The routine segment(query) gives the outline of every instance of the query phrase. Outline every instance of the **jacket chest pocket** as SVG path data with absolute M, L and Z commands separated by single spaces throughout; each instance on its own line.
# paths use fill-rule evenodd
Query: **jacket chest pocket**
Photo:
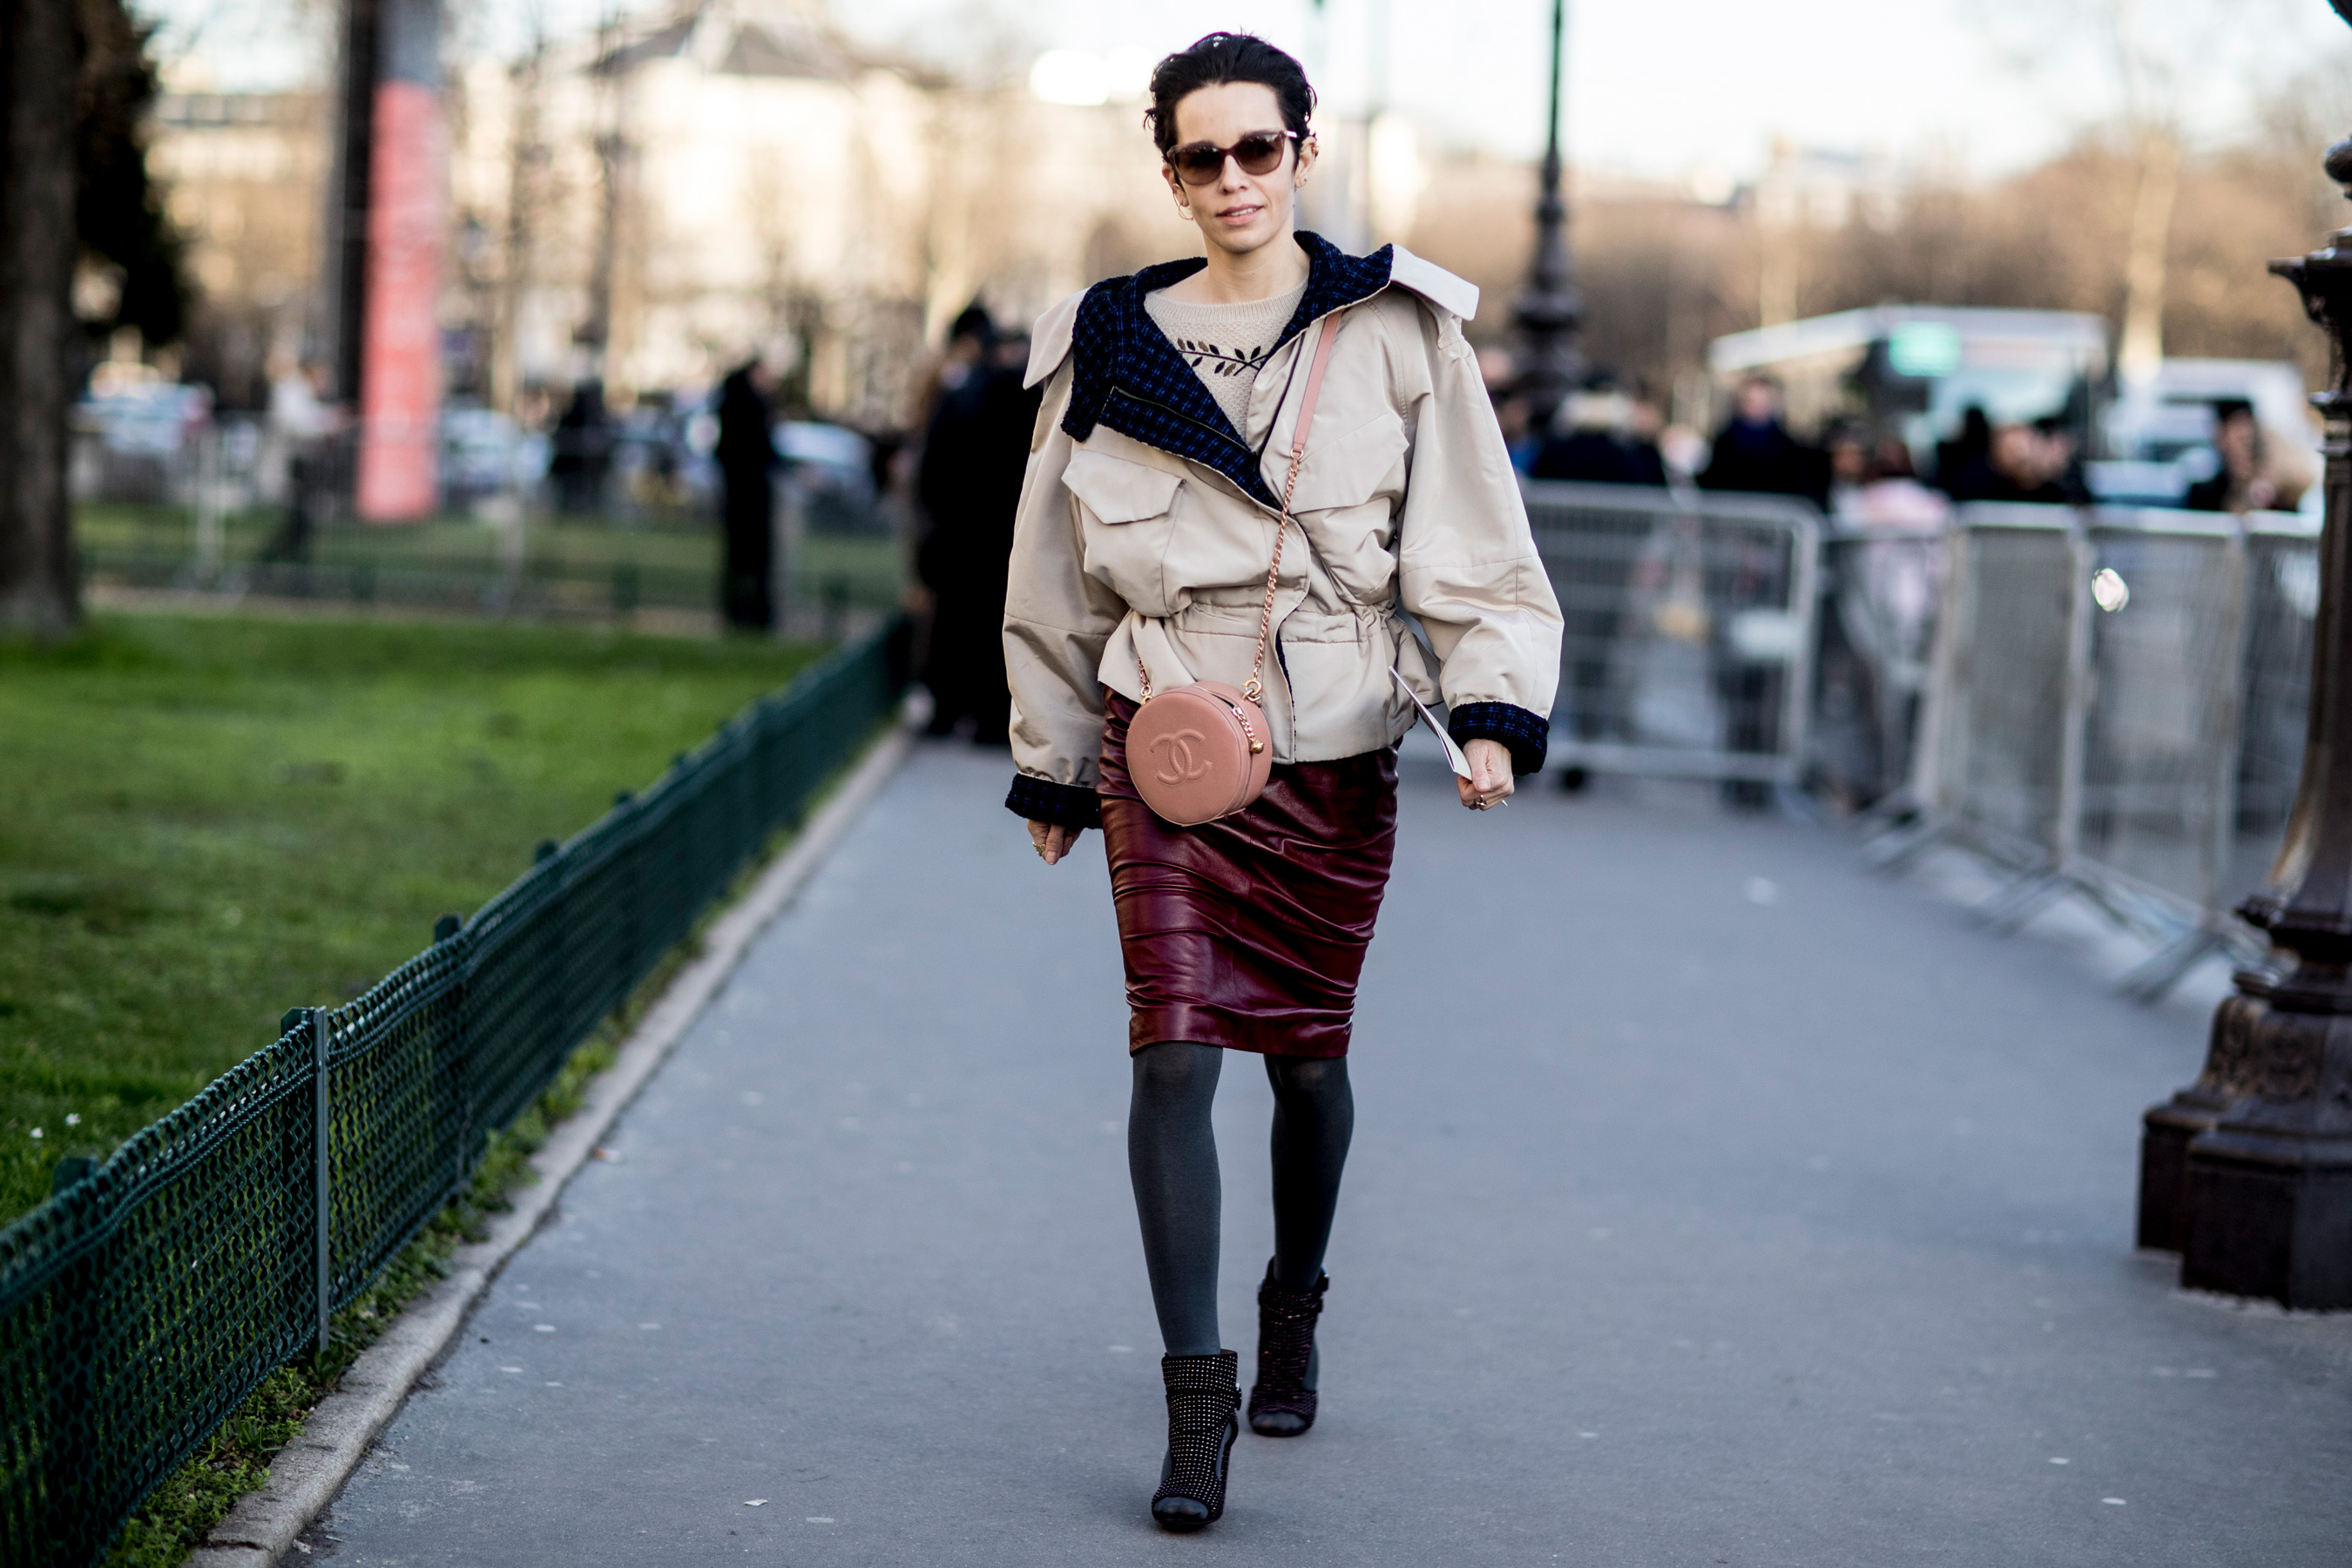
M 1063 482 L 1080 505 L 1084 570 L 1142 614 L 1159 616 L 1172 613 L 1171 586 L 1168 582 L 1167 559 L 1173 537 L 1173 518 L 1185 480 L 1178 474 L 1101 453 L 1081 449 L 1074 453 L 1065 470 Z
M 1386 502 L 1403 491 L 1407 438 L 1402 421 L 1392 411 L 1383 410 L 1353 429 L 1311 446 L 1305 458 L 1294 494 L 1295 512 L 1342 510 L 1366 504 L 1378 497 Z
M 1174 473 L 1083 448 L 1073 455 L 1065 470 L 1064 482 L 1097 523 L 1113 527 L 1166 518 L 1184 480 Z
M 1393 508 L 1405 490 L 1407 443 L 1402 423 L 1393 412 L 1383 410 L 1368 421 L 1320 446 L 1310 446 L 1294 493 L 1294 510 L 1323 564 L 1348 598 L 1363 605 L 1386 604 L 1394 598 Z

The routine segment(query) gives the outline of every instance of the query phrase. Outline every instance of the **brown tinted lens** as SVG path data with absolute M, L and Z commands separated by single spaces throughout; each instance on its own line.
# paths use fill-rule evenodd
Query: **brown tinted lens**
M 1204 142 L 1180 147 L 1170 153 L 1170 160 L 1187 184 L 1204 184 L 1214 181 L 1221 175 L 1225 157 L 1224 150 Z
M 1257 132 L 1244 137 L 1233 146 L 1232 154 L 1244 172 L 1254 176 L 1265 174 L 1274 171 L 1281 162 L 1286 138 L 1271 132 Z

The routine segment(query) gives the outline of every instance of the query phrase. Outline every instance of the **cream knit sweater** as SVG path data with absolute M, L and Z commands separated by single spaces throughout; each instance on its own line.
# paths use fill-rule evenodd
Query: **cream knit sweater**
M 1238 303 L 1194 303 L 1171 300 L 1165 290 L 1151 291 L 1143 300 L 1148 313 L 1197 373 L 1237 431 L 1244 426 L 1246 407 L 1256 375 L 1304 296 L 1305 281 L 1296 289 L 1267 300 Z

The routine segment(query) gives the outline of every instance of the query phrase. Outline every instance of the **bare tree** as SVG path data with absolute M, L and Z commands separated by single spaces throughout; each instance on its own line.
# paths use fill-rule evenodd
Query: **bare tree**
M 495 336 L 491 360 L 491 403 L 499 412 L 512 414 L 519 383 L 520 316 L 522 300 L 532 281 L 535 227 L 544 204 L 545 172 L 550 158 L 541 130 L 543 84 L 548 51 L 545 35 L 535 24 L 531 48 L 525 58 L 511 67 L 511 128 L 509 141 L 505 221 L 496 303 Z
M 2107 13 L 2124 106 L 2124 124 L 2137 168 L 2125 269 L 2125 302 L 2117 356 L 2119 371 L 2126 380 L 2143 380 L 2155 374 L 2163 360 L 2163 325 L 2172 217 L 2178 195 L 2181 158 L 2181 136 L 2177 108 L 2178 90 L 2168 61 L 2148 43 L 2133 0 L 2109 0 Z
M 77 330 L 70 294 L 78 251 L 74 145 L 77 90 L 85 45 L 74 0 L 0 0 L 0 629 L 52 637 L 68 630 L 79 620 L 79 589 L 68 485 L 68 414 L 73 393 Z

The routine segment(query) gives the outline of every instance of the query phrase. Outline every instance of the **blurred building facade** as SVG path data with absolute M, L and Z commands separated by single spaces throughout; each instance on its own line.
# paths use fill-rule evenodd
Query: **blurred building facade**
M 149 170 L 166 192 L 168 217 L 188 242 L 189 272 L 198 288 L 184 371 L 212 386 L 225 407 L 258 408 L 268 401 L 268 366 L 272 354 L 299 354 L 312 308 L 328 152 L 327 103 L 316 93 L 257 94 L 171 92 L 158 98 L 148 134 Z
M 517 66 L 478 60 L 460 72 L 451 176 L 458 237 L 447 317 L 479 352 L 457 375 L 499 406 L 525 388 L 602 377 L 617 395 L 711 384 L 729 365 L 762 352 L 784 373 L 787 403 L 866 427 L 899 426 L 913 416 L 923 349 L 976 294 L 1007 322 L 1024 322 L 1060 295 L 1154 258 L 1181 235 L 1158 185 L 1151 143 L 1125 110 L 1046 104 L 1014 88 L 978 89 L 865 57 L 800 0 L 715 0 L 677 16 L 554 40 Z
M 1128 62 L 1080 94 L 996 67 L 988 85 L 872 53 L 834 28 L 820 0 L 680 0 L 676 7 L 548 38 L 519 60 L 453 56 L 448 68 L 451 225 L 442 314 L 452 395 L 504 410 L 600 377 L 613 400 L 710 385 L 729 365 L 761 352 L 782 369 L 787 407 L 872 428 L 902 427 L 915 416 L 929 347 L 975 295 L 1011 325 L 1090 280 L 1198 247 L 1166 196 L 1137 93 L 1149 63 Z M 1680 181 L 1570 169 L 1570 226 L 1591 358 L 1681 406 L 1705 395 L 1705 345 L 1723 333 L 1885 301 L 2086 310 L 2119 321 L 2130 162 L 2097 132 L 2043 165 L 1986 182 L 1937 165 L 1781 144 L 1748 184 L 1702 171 Z M 158 105 L 150 144 L 201 286 L 185 363 L 231 406 L 257 405 L 269 350 L 300 344 L 313 300 L 330 115 L 320 95 L 237 96 L 178 91 Z M 1401 115 L 1326 121 L 1326 168 L 1309 188 L 1304 220 L 1349 244 L 1398 240 L 1480 285 L 1489 300 L 1471 336 L 1496 345 L 1530 253 L 1534 171 L 1517 159 L 1426 145 Z M 2163 334 L 2173 353 L 2270 359 L 2314 353 L 2292 290 L 2260 284 L 2262 258 L 2295 250 L 2335 195 L 2315 183 L 2305 135 L 2282 132 L 2202 153 L 2183 171 Z

